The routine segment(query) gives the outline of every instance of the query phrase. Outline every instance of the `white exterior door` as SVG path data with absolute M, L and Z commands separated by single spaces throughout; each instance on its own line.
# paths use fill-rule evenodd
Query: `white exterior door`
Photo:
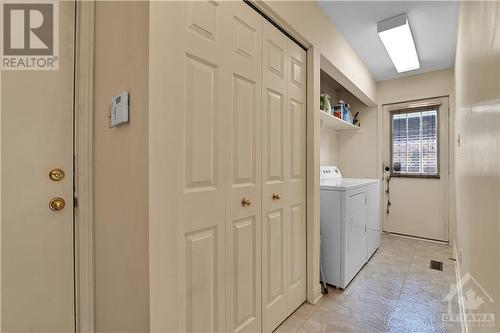
M 262 184 L 262 252 L 263 264 L 262 268 L 263 332 L 269 332 L 273 330 L 294 310 L 306 299 L 306 285 L 305 238 L 306 234 L 305 211 L 305 125 L 305 87 L 305 68 L 306 52 L 270 24 L 264 20 L 263 41 L 263 79 L 262 102 L 263 118 L 262 127 L 263 133 Z
M 418 178 L 392 177 L 390 181 L 390 201 L 389 214 L 385 214 L 384 230 L 389 232 L 444 241 L 448 241 L 448 215 L 449 157 L 449 134 L 448 97 L 424 101 L 430 103 L 440 103 L 438 111 L 438 144 L 439 176 L 435 178 Z M 390 111 L 408 107 L 412 103 L 404 103 L 384 107 L 384 165 L 391 165 L 391 120 Z M 387 194 L 384 203 L 384 208 L 387 208 Z
M 1 207 L 2 211 L 1 224 L 1 332 L 73 332 L 75 323 L 74 308 L 73 238 L 73 85 L 75 2 L 59 2 L 59 15 L 54 18 L 59 20 L 59 70 L 47 71 L 1 71 Z M 62 198 L 65 202 L 65 207 L 57 211 L 49 209 L 49 202 L 54 198 Z M 54 182 L 49 176 L 49 172 L 58 167 L 66 173 L 63 179 Z M 55 210 L 61 205 L 52 205 Z

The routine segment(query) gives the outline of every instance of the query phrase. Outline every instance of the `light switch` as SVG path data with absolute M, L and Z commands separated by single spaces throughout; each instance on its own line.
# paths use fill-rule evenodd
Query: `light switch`
M 124 92 L 114 97 L 113 97 L 112 101 L 110 119 L 110 127 L 116 127 L 126 123 L 129 121 L 128 98 L 128 92 Z

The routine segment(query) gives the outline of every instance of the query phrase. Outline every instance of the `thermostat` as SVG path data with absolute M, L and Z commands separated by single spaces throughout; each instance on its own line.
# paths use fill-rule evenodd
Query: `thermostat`
M 112 98 L 111 112 L 110 117 L 110 127 L 116 127 L 128 122 L 129 121 L 128 98 L 128 92 L 122 92 L 122 93 Z

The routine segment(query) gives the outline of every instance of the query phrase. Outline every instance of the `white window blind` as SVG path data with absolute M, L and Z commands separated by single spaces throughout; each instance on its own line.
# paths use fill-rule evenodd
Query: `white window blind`
M 396 176 L 407 176 L 438 177 L 439 173 L 438 110 L 434 107 L 421 110 L 399 111 L 391 113 L 392 130 L 391 137 L 392 151 L 392 173 Z

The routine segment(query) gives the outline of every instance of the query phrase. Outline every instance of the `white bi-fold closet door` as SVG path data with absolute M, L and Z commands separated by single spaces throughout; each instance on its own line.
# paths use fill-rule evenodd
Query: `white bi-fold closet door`
M 264 19 L 263 30 L 262 125 L 262 257 L 262 281 L 263 331 L 268 332 L 274 329 L 306 299 L 306 244 L 305 240 L 306 230 L 305 204 L 306 200 L 305 165 L 306 157 L 305 70 L 306 52 Z
M 306 55 L 304 51 L 259 14 L 243 2 L 194 1 L 190 2 L 151 2 L 150 18 L 150 259 L 151 331 L 216 332 L 271 332 L 306 299 L 306 148 L 305 133 Z

